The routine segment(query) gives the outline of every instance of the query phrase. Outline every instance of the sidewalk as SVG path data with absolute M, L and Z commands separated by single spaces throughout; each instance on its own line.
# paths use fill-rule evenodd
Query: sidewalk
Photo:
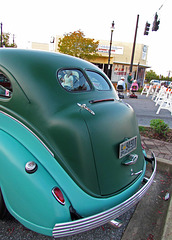
M 159 160 L 165 162 L 163 163 L 168 162 L 166 163 L 170 162 L 172 165 L 172 143 L 162 141 L 154 139 L 151 139 L 141 136 L 141 140 L 145 149 L 147 153 L 147 155 L 151 155 L 151 151 L 153 151 L 158 161 Z
M 168 169 L 170 169 L 172 172 L 172 143 L 161 141 L 155 139 L 151 139 L 141 136 L 141 140 L 143 144 L 148 155 L 150 155 L 152 150 L 154 152 L 158 162 L 158 165 L 160 165 L 167 170 Z M 172 204 L 171 193 L 170 196 L 170 201 L 168 209 L 168 214 L 167 212 L 166 220 L 164 225 L 163 234 L 161 239 L 164 240 L 172 240 Z

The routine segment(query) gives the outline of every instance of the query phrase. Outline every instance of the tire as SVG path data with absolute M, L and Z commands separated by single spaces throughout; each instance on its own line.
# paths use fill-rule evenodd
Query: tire
M 1 188 L 0 190 L 0 219 L 3 219 L 5 216 L 7 212 L 7 208 L 6 208 L 4 200 L 2 195 Z

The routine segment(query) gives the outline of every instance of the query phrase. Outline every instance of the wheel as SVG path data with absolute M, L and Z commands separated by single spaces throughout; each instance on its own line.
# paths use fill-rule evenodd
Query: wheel
M 1 188 L 0 190 L 0 219 L 3 219 L 5 216 L 7 212 L 7 208 L 6 208 L 4 200 L 2 195 Z

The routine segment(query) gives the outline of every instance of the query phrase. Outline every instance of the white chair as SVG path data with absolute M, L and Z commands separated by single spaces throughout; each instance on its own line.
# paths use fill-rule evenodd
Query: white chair
M 155 90 L 154 91 L 153 95 L 152 96 L 152 100 L 154 101 L 158 94 L 160 90 L 161 86 L 159 83 L 158 85 L 154 85 Z
M 155 86 L 151 84 L 149 87 L 148 91 L 147 92 L 146 97 L 147 97 L 152 94 L 154 93 L 154 87 L 152 86 Z
M 168 89 L 167 87 L 166 92 L 166 93 L 162 99 L 159 107 L 156 113 L 157 114 L 159 114 L 160 110 L 163 109 L 169 110 L 171 113 L 172 116 L 172 89 Z
M 149 84 L 145 84 L 141 93 L 142 96 L 145 92 L 146 95 L 149 89 Z
M 156 97 L 154 101 L 156 106 L 159 104 L 161 104 L 161 102 L 166 95 L 166 92 L 167 88 L 163 86 L 160 88 L 160 90 Z

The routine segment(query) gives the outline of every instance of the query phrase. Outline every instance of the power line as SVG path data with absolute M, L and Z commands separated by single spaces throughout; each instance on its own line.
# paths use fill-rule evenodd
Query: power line
M 159 12 L 164 5 L 167 0 L 165 0 L 161 6 L 160 6 L 158 10 Z

